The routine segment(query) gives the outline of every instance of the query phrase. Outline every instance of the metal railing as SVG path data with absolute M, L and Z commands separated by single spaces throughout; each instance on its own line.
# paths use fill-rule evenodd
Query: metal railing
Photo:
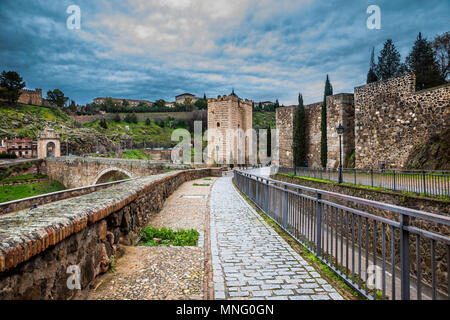
M 441 196 L 450 196 L 450 171 L 411 170 L 389 169 L 343 169 L 343 182 L 374 187 L 380 187 L 397 191 L 405 191 L 428 195 Z M 318 168 L 296 167 L 296 175 L 333 181 L 338 181 L 339 173 L 339 169 L 322 169 Z M 277 172 L 288 174 L 294 174 L 294 168 L 280 167 Z
M 450 283 L 448 274 L 450 266 L 450 217 L 406 208 L 388 204 L 287 183 L 235 170 L 234 179 L 239 189 L 284 230 L 299 242 L 305 246 L 356 290 L 369 299 L 400 299 L 404 300 L 415 299 L 449 299 Z

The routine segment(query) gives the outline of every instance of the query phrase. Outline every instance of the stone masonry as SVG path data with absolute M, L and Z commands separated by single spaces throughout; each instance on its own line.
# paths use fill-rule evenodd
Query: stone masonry
M 352 94 L 337 94 L 327 98 L 327 129 L 328 151 L 328 167 L 335 168 L 339 165 L 339 138 L 336 132 L 336 128 L 340 122 L 345 128 L 343 139 L 344 161 L 346 154 L 350 153 L 354 148 L 354 107 Z M 278 108 L 276 113 L 276 125 L 279 132 L 279 156 L 280 166 L 289 167 L 293 167 L 293 134 L 295 113 L 298 106 L 288 106 L 290 107 Z M 320 160 L 320 149 L 321 133 L 320 129 L 321 117 L 321 109 L 322 103 L 320 102 L 305 106 L 307 125 L 306 131 L 308 152 L 307 156 L 308 166 L 316 168 L 321 167 Z
M 216 99 L 208 99 L 208 155 L 210 163 L 214 161 L 219 162 L 223 160 L 227 165 L 230 161 L 234 164 L 239 164 L 249 163 L 250 150 L 253 146 L 251 130 L 252 128 L 252 101 L 239 99 L 236 95 L 232 94 L 228 96 L 220 96 Z M 241 153 L 239 153 L 238 147 L 242 142 Z
M 416 144 L 423 142 L 432 136 L 448 129 L 450 116 L 450 84 L 415 92 L 415 74 L 408 74 L 403 76 L 354 88 L 354 94 L 343 93 L 327 97 L 327 126 L 328 160 L 327 167 L 336 169 L 339 165 L 339 139 L 335 129 L 341 122 L 345 129 L 343 137 L 343 162 L 355 150 L 356 168 L 378 168 L 383 162 L 386 168 L 401 168 L 405 167 L 409 154 Z M 293 162 L 292 144 L 294 115 L 296 110 L 296 105 L 277 109 L 277 128 L 279 132 L 280 166 L 291 167 Z M 320 142 L 321 102 L 305 106 L 307 121 L 308 167 L 320 168 Z
M 380 162 L 385 162 L 387 168 L 405 168 L 407 157 L 415 145 L 425 141 L 433 135 L 442 132 L 449 127 L 450 111 L 450 84 L 438 87 L 415 92 L 415 74 L 408 75 L 374 83 L 355 88 L 355 130 L 356 168 L 378 167 Z
M 14 215 L 0 217 L 0 300 L 9 299 L 70 299 L 83 295 L 96 276 L 107 271 L 110 267 L 111 259 L 121 252 L 120 244 L 130 245 L 139 238 L 140 230 L 147 222 L 151 214 L 160 211 L 165 199 L 184 182 L 208 176 L 220 175 L 220 169 L 196 169 L 162 174 L 125 182 L 116 186 L 73 199 L 45 205 L 30 211 L 25 211 Z M 69 266 L 79 266 L 81 290 L 71 290 L 66 283 L 71 274 L 67 272 Z
M 127 178 L 134 178 L 143 177 L 155 174 L 162 173 L 167 169 L 176 170 L 180 170 L 190 168 L 190 166 L 167 163 L 155 161 L 148 161 L 125 159 L 116 159 L 85 157 L 61 157 L 59 158 L 46 158 L 42 167 L 42 171 L 48 175 L 51 180 L 59 181 L 67 188 L 76 188 L 86 186 L 94 185 L 98 183 L 105 183 L 111 178 L 120 176 Z

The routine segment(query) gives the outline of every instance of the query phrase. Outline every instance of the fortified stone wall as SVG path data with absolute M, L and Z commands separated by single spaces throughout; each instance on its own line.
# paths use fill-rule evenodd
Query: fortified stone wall
M 177 120 L 181 120 L 188 121 L 193 119 L 198 120 L 206 116 L 206 110 L 199 110 L 191 112 L 163 112 L 141 113 L 136 113 L 139 122 L 145 122 L 148 118 L 152 121 L 156 121 L 163 120 L 165 121 L 169 119 L 169 117 Z M 86 115 L 70 115 L 70 117 L 79 123 L 84 124 L 98 120 L 105 119 L 112 122 L 117 115 L 117 113 L 104 113 L 106 114 Z M 120 113 L 121 118 L 123 119 L 128 115 L 124 113 Z
M 145 226 L 151 214 L 160 211 L 166 198 L 184 182 L 204 177 L 221 175 L 221 169 L 197 169 L 163 174 L 126 182 L 119 185 L 70 200 L 49 204 L 30 211 L 22 212 L 15 215 L 0 217 L 0 300 L 11 299 L 71 299 L 85 296 L 86 290 L 96 277 L 110 268 L 112 258 L 121 253 L 120 244 L 128 245 L 138 240 L 141 228 Z M 79 266 L 81 290 L 72 290 L 68 288 L 67 281 L 73 274 L 67 273 L 69 266 Z
M 343 143 L 344 156 L 349 153 L 354 149 L 354 111 L 353 94 L 338 94 L 327 98 L 327 128 L 328 150 L 328 167 L 333 168 L 339 166 L 339 138 L 336 132 L 336 127 L 341 122 L 345 128 Z M 293 167 L 293 134 L 295 114 L 297 106 L 288 106 L 290 107 L 278 108 L 276 112 L 276 125 L 279 132 L 279 148 L 280 152 L 279 156 L 280 166 L 285 167 Z M 320 156 L 320 150 L 321 132 L 320 128 L 321 118 L 321 110 L 322 102 L 305 105 L 305 110 L 307 125 L 306 131 L 308 152 L 307 156 L 308 166 L 315 168 L 321 167 Z
M 19 103 L 27 104 L 31 105 L 42 106 L 43 99 L 42 98 L 42 89 L 36 88 L 38 89 L 32 90 L 25 89 L 21 90 L 21 94 L 18 100 Z
M 208 99 L 208 129 L 209 155 L 211 159 L 222 159 L 226 162 L 233 156 L 234 160 L 234 164 L 238 164 L 238 159 L 239 155 L 238 148 L 238 141 L 242 141 L 244 150 L 241 156 L 245 158 L 245 163 L 249 163 L 250 149 L 253 145 L 252 143 L 253 137 L 250 135 L 245 136 L 249 129 L 252 129 L 252 102 L 248 100 L 243 100 L 233 94 L 228 96 L 220 96 L 216 99 Z M 241 130 L 241 136 L 238 136 L 238 130 Z M 235 136 L 228 136 L 229 133 L 235 134 Z
M 355 149 L 355 115 L 354 98 L 353 94 L 343 93 L 327 97 L 327 144 L 328 148 L 327 165 L 328 168 L 338 168 L 339 164 L 339 137 L 336 129 L 339 124 L 342 124 L 344 128 L 344 133 L 342 137 L 342 161 L 345 162 L 345 158 Z M 318 142 L 319 146 L 318 153 L 320 162 L 320 134 L 319 136 Z M 319 133 L 320 131 L 320 123 L 321 115 L 315 120 L 319 122 Z
M 339 164 L 339 138 L 335 129 L 341 123 L 345 129 L 342 139 L 343 155 L 343 162 L 355 150 L 355 164 L 357 168 L 378 168 L 383 162 L 386 168 L 405 168 L 410 151 L 418 144 L 425 141 L 434 135 L 442 133 L 449 128 L 450 110 L 450 84 L 417 92 L 415 92 L 415 74 L 410 74 L 385 81 L 377 82 L 355 88 L 355 94 L 338 94 L 327 97 L 327 118 L 328 168 L 337 168 Z M 292 145 L 295 106 L 277 109 L 277 127 L 279 131 L 280 165 L 291 167 L 293 162 Z M 305 106 L 307 118 L 308 156 L 308 167 L 320 168 L 320 141 L 321 103 Z
M 425 141 L 433 135 L 443 132 L 449 126 L 450 112 L 450 83 L 443 86 L 415 92 L 415 74 L 409 74 L 404 76 L 378 82 L 355 88 L 355 130 L 356 168 L 378 167 L 381 162 L 385 162 L 387 168 L 404 168 L 410 152 L 416 144 Z

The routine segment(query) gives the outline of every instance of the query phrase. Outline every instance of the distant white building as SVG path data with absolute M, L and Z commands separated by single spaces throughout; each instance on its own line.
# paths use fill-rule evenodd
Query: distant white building
M 190 93 L 184 93 L 179 95 L 178 94 L 175 98 L 176 100 L 175 102 L 179 104 L 180 104 L 184 103 L 186 99 L 191 99 L 191 102 L 194 103 L 198 100 L 201 99 Z

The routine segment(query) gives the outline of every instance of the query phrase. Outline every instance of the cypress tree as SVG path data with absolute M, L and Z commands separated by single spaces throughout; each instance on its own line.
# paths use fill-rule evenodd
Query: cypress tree
M 305 110 L 303 102 L 302 94 L 299 94 L 298 101 L 298 105 L 295 116 L 294 127 L 294 141 L 296 142 L 294 146 L 294 153 L 295 165 L 300 167 L 304 167 L 307 159 L 307 155 L 306 132 L 306 117 Z
M 327 96 L 333 95 L 333 91 L 331 83 L 330 83 L 328 75 L 327 76 L 325 85 L 324 96 L 324 100 L 322 104 L 321 121 L 321 148 L 320 159 L 322 167 L 325 168 L 327 164 L 327 152 L 328 154 L 327 145 L 327 109 L 326 100 Z
M 370 63 L 370 67 L 369 71 L 367 75 L 367 84 L 378 81 L 378 77 L 375 72 L 376 68 L 376 65 L 374 61 L 374 48 L 372 48 Z
M 271 130 L 270 125 L 267 129 L 267 157 L 271 157 Z
M 415 73 L 416 77 L 416 90 L 420 90 L 436 86 L 437 86 L 446 82 L 439 70 L 439 66 L 431 43 L 419 33 L 411 52 L 405 60 L 409 71 Z

